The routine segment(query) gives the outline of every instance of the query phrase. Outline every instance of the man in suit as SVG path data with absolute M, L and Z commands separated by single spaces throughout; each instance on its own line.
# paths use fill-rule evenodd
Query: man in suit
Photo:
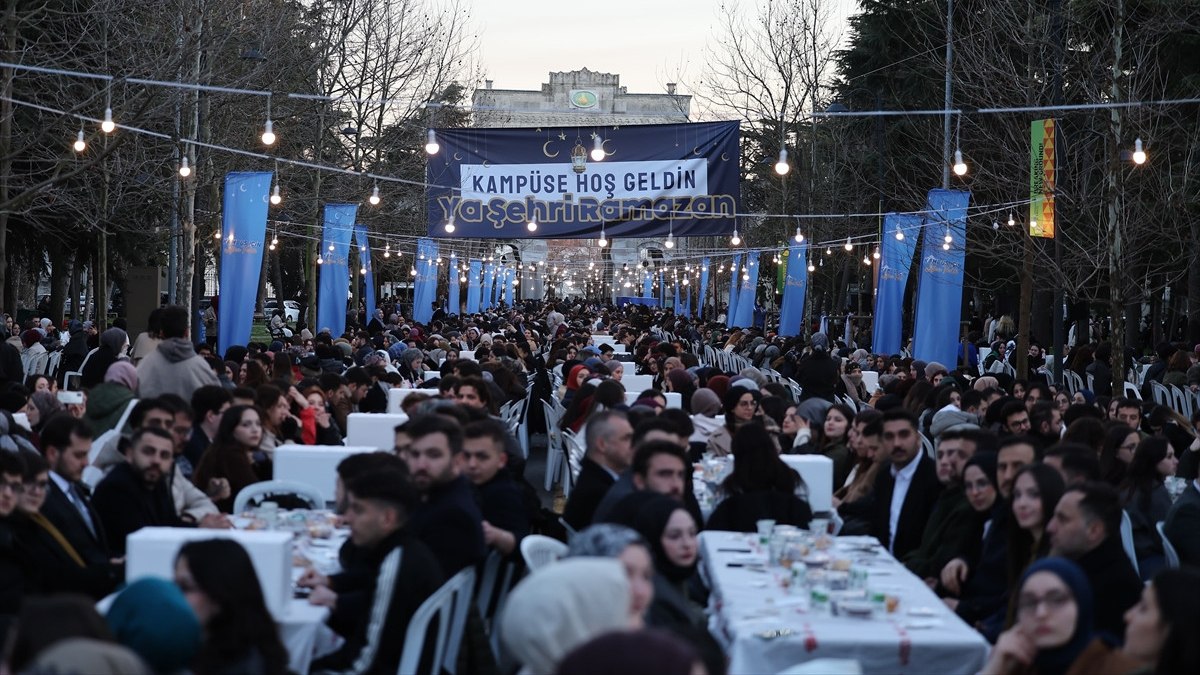
M 615 484 L 621 473 L 631 466 L 633 454 L 633 429 L 623 412 L 607 410 L 595 414 L 588 420 L 586 434 L 587 453 L 582 461 L 580 473 L 564 510 L 563 518 L 568 525 L 577 531 L 586 527 L 592 523 L 595 511 L 609 489 Z
M 50 417 L 43 429 L 41 436 L 42 453 L 50 467 L 48 491 L 41 512 L 58 530 L 80 556 L 88 568 L 118 581 L 123 577 L 123 560 L 112 557 L 100 516 L 92 506 L 86 486 L 81 484 L 82 472 L 87 465 L 93 435 L 89 425 L 66 412 L 60 412 Z
M 1171 507 L 1164 522 L 1164 532 L 1178 554 L 1182 564 L 1195 566 L 1200 564 L 1200 480 L 1193 480 Z
M 876 506 L 871 533 L 899 559 L 920 546 L 922 535 L 942 489 L 933 461 L 923 453 L 917 418 L 910 412 L 900 407 L 884 412 L 882 440 L 890 459 L 889 465 L 879 472 L 875 484 Z

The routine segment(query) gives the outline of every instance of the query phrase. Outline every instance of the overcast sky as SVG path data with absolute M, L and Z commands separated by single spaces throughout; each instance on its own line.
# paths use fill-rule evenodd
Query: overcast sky
M 666 82 L 680 82 L 682 94 L 690 81 L 698 79 L 703 70 L 703 55 L 723 0 L 608 0 L 604 3 L 585 3 L 566 0 L 478 0 L 472 12 L 480 30 L 480 59 L 487 79 L 493 79 L 495 88 L 535 90 L 548 79 L 548 72 L 583 69 L 620 74 L 620 82 L 632 93 L 664 92 Z M 856 0 L 826 0 L 838 16 L 844 17 L 856 7 Z M 724 0 L 744 4 L 749 12 L 757 4 L 751 0 Z

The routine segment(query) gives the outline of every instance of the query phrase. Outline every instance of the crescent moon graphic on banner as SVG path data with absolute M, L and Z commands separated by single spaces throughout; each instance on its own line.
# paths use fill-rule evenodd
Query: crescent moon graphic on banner
M 239 186 L 239 192 L 243 193 L 247 192 L 247 187 L 245 183 L 241 183 Z
M 615 151 L 609 151 L 605 150 L 605 155 L 609 157 L 615 155 Z M 605 144 L 606 144 L 612 140 L 610 139 L 604 139 L 606 140 L 602 141 L 601 147 L 604 148 Z
M 482 161 L 482 166 L 485 167 L 485 168 L 490 166 L 490 162 L 486 159 Z
M 699 146 L 694 146 L 693 153 L 693 154 L 698 156 L 702 154 L 698 147 Z
M 461 161 L 462 157 L 461 157 L 460 153 L 456 152 L 453 155 L 453 159 L 457 161 Z
M 554 154 L 550 154 L 547 147 L 552 141 L 546 141 L 543 145 L 543 154 L 548 158 L 554 158 L 559 155 L 559 151 L 556 150 Z
M 721 153 L 720 158 L 722 161 L 728 161 L 727 153 L 722 152 L 724 153 Z

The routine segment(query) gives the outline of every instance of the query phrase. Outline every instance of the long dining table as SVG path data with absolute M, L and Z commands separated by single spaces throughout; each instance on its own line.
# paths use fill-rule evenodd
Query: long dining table
M 730 656 L 729 673 L 774 673 L 814 659 L 847 659 L 857 661 L 864 673 L 975 673 L 981 669 L 990 650 L 986 639 L 956 616 L 926 585 L 870 537 L 840 537 L 827 539 L 828 549 L 812 550 L 804 559 L 795 561 L 796 570 L 769 562 L 769 545 L 762 544 L 757 533 L 706 531 L 701 534 L 702 572 L 711 590 L 709 602 L 710 630 Z M 833 590 L 849 582 L 850 589 Z

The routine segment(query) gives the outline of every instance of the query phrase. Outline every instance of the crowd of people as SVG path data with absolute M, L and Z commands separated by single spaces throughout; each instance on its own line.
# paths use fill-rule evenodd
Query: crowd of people
M 335 575 L 309 570 L 298 581 L 310 603 L 326 607 L 340 647 L 315 659 L 311 672 L 396 673 L 408 624 L 421 603 L 459 571 L 480 566 L 491 553 L 520 566 L 520 541 L 534 533 L 569 541 L 569 557 L 520 580 L 496 616 L 472 616 L 458 658 L 464 672 L 591 673 L 724 673 L 727 659 L 709 627 L 708 591 L 701 577 L 698 533 L 705 529 L 751 532 L 760 518 L 806 528 L 814 517 L 807 483 L 781 456 L 816 453 L 832 460 L 833 519 L 839 534 L 871 535 L 994 645 L 984 673 L 1200 672 L 1200 648 L 1189 637 L 1200 625 L 1200 418 L 1186 419 L 1168 407 L 1107 394 L 1093 363 L 1111 368 L 1106 344 L 1080 344 L 1067 361 L 1094 376 L 1096 391 L 1058 389 L 1036 359 L 1020 380 L 1003 367 L 1007 344 L 996 345 L 984 363 L 928 364 L 906 354 L 880 355 L 822 334 L 786 339 L 759 329 L 726 329 L 651 308 L 579 302 L 522 304 L 462 317 L 439 310 L 427 325 L 406 320 L 399 306 L 388 302 L 340 336 L 303 327 L 275 331 L 271 343 L 224 346 L 193 342 L 186 309 L 165 305 L 132 344 L 125 330 L 74 322 L 60 336 L 51 317 L 37 318 L 0 349 L 0 532 L 0 614 L 11 671 L 287 673 L 288 660 L 246 551 L 228 539 L 191 542 L 178 553 L 173 579 L 124 582 L 125 537 L 146 526 L 229 529 L 238 492 L 272 477 L 274 452 L 282 444 L 343 444 L 350 412 L 386 412 L 390 388 L 438 390 L 406 395 L 393 447 L 347 457 L 338 467 L 336 511 L 350 532 Z M 575 435 L 585 449 L 565 501 L 534 489 L 519 442 L 498 415 L 506 403 L 544 401 L 561 413 L 548 421 L 540 404 L 527 407 L 528 428 Z M 1158 349 L 1146 376 L 1188 388 L 1197 351 Z M 694 465 L 711 457 L 733 459 L 705 514 L 694 488 Z M 713 349 L 745 365 L 726 372 L 704 356 Z M 627 392 L 625 373 L 650 376 L 651 387 Z M 37 368 L 60 351 L 58 375 Z M 1172 570 L 1164 540 L 1184 564 Z M 78 385 L 65 381 L 65 368 L 82 373 Z M 876 372 L 879 385 L 868 389 L 863 372 Z M 107 597 L 112 603 L 102 618 L 94 604 Z M 500 657 L 487 646 L 497 634 Z

